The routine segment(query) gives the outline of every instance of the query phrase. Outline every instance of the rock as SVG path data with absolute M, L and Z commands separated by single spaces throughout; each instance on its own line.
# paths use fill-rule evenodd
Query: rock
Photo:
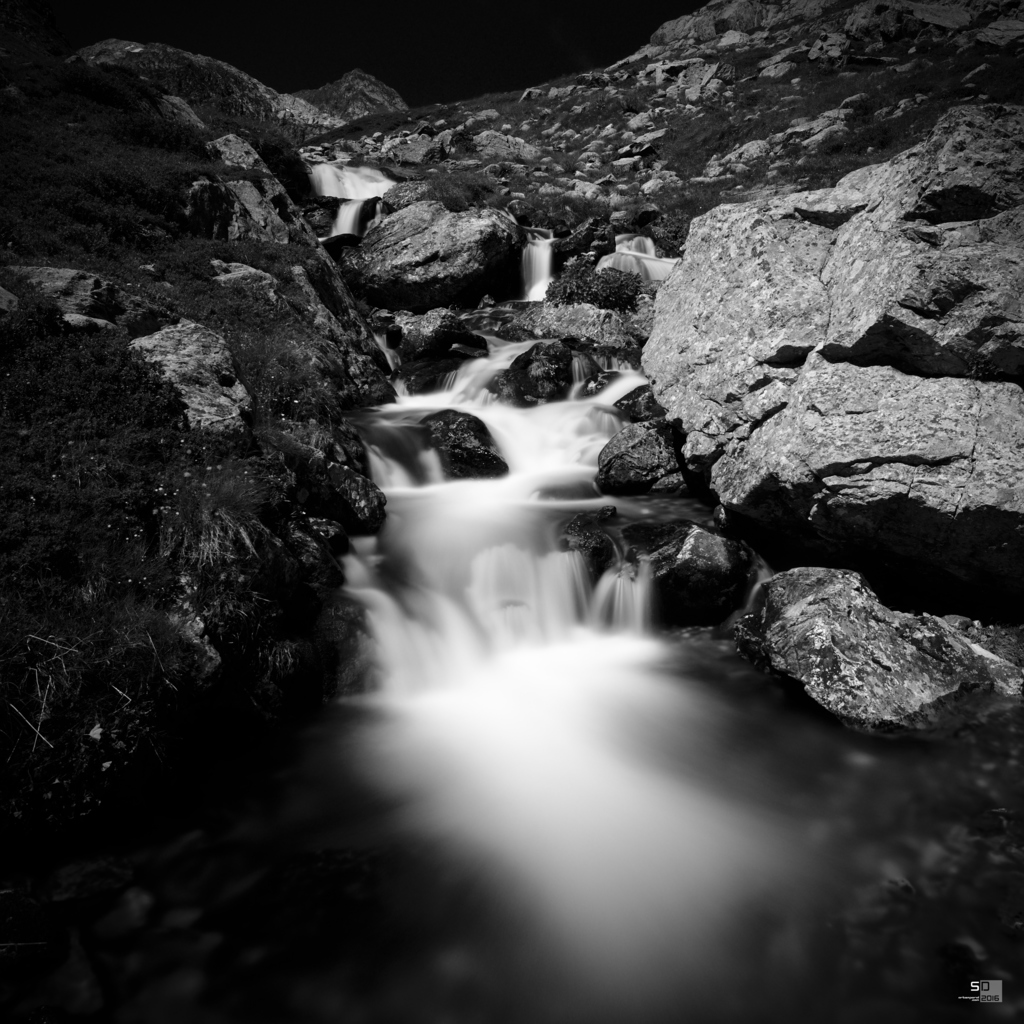
M 473 142 L 480 157 L 484 159 L 506 162 L 531 163 L 539 162 L 542 156 L 541 150 L 518 137 L 488 129 L 473 136 Z
M 291 267 L 293 279 L 301 292 L 302 302 L 297 303 L 300 312 L 317 333 L 296 349 L 296 357 L 311 365 L 342 409 L 354 409 L 395 401 L 395 392 L 385 377 L 391 372 L 386 357 L 377 345 L 372 331 L 356 307 L 354 299 L 340 275 L 337 267 L 322 250 L 316 250 L 312 261 L 305 266 L 298 265 Z
M 224 430 L 241 427 L 251 410 L 251 398 L 236 377 L 230 351 L 226 342 L 220 334 L 183 318 L 178 324 L 164 328 L 152 335 L 135 339 L 130 346 L 148 361 L 158 365 L 162 373 L 181 395 L 186 407 L 189 424 L 194 428 Z
M 105 330 L 111 330 L 116 327 L 112 322 L 98 318 L 90 317 L 75 313 L 64 313 L 62 318 L 67 327 L 72 331 L 90 334 Z
M 185 212 L 189 229 L 200 236 L 228 241 L 247 240 L 317 245 L 316 236 L 275 177 L 269 175 L 258 179 L 217 182 L 201 179 L 192 183 L 186 197 Z
M 593 581 L 599 579 L 601 575 L 618 562 L 618 553 L 614 543 L 604 527 L 616 514 L 615 506 L 605 506 L 595 513 L 578 513 L 564 528 L 560 541 L 563 550 L 577 551 L 583 558 Z
M 566 397 L 573 382 L 572 367 L 573 355 L 570 349 L 560 341 L 536 344 L 527 351 L 517 356 L 508 369 L 497 374 L 487 387 L 502 400 L 509 404 L 521 407 Z
M 184 126 L 202 131 L 206 131 L 206 125 L 195 113 L 186 101 L 177 96 L 166 95 L 160 97 L 157 101 L 157 108 L 165 119 Z
M 247 170 L 267 175 L 271 174 L 269 167 L 257 153 L 250 144 L 237 135 L 233 134 L 227 134 L 206 144 L 207 151 L 213 159 L 222 161 L 227 167 L 236 169 Z
M 413 361 L 401 364 L 395 377 L 404 384 L 407 394 L 414 395 L 428 393 L 441 389 L 448 375 L 457 371 L 470 357 L 463 354 L 449 354 L 447 357 Z
M 320 238 L 326 240 L 332 233 L 338 210 L 342 202 L 338 197 L 330 196 L 309 196 L 298 206 L 303 217 L 314 233 Z
M 981 44 L 1002 47 L 1021 41 L 1024 36 L 1024 20 L 1009 18 L 995 20 L 977 33 L 976 42 Z
M 844 33 L 822 32 L 812 45 L 807 55 L 807 60 L 811 62 L 826 63 L 833 65 L 841 65 L 845 60 L 845 55 L 850 45 L 849 39 Z
M 357 68 L 343 74 L 339 80 L 313 89 L 297 90 L 292 95 L 345 122 L 349 122 L 373 114 L 387 113 L 408 110 L 408 106 L 398 92 L 367 72 Z
M 680 472 L 680 464 L 677 456 L 680 440 L 667 421 L 660 419 L 627 424 L 612 437 L 599 454 L 596 484 L 603 493 L 625 495 L 642 494 L 658 488 L 659 481 Z
M 399 353 L 403 361 L 413 361 L 444 356 L 454 344 L 472 342 L 474 335 L 457 315 L 446 309 L 434 309 L 421 316 L 397 314 L 394 321 L 401 331 Z
M 665 411 L 657 401 L 650 385 L 642 385 L 629 393 L 615 403 L 615 407 L 633 423 L 665 418 Z
M 759 73 L 760 78 L 776 79 L 792 77 L 796 72 L 799 66 L 796 63 L 788 61 L 771 64 Z
M 387 190 L 382 197 L 385 204 L 393 210 L 400 210 L 414 203 L 429 199 L 432 195 L 432 187 L 429 181 L 408 181 L 398 183 Z
M 18 308 L 19 301 L 15 295 L 0 287 L 0 313 L 4 313 L 12 311 Z
M 211 264 L 217 273 L 213 280 L 217 284 L 222 287 L 235 287 L 252 288 L 262 292 L 272 299 L 277 298 L 274 289 L 277 285 L 277 281 L 271 274 L 241 263 L 226 263 L 220 260 L 214 259 Z
M 70 268 L 23 266 L 13 266 L 8 268 L 36 291 L 55 302 L 65 315 L 66 322 L 81 329 L 102 329 L 105 323 L 115 323 L 125 328 L 132 337 L 159 330 L 167 320 L 166 316 L 154 306 L 129 294 L 114 283 L 87 272 Z M 90 328 L 87 321 L 95 321 Z
M 870 731 L 922 730 L 960 725 L 995 707 L 1006 706 L 1020 697 L 1024 672 L 974 644 L 954 627 L 935 616 L 894 612 L 882 605 L 859 574 L 841 569 L 799 568 L 778 574 L 763 586 L 761 607 L 738 624 L 735 637 L 741 652 L 757 664 L 797 680 L 814 700 L 853 727 Z
M 375 534 L 384 523 L 386 499 L 383 493 L 371 480 L 347 466 L 336 463 L 328 467 L 327 476 L 337 495 L 337 502 L 333 510 L 335 514 L 329 517 L 339 522 L 349 535 Z
M 492 478 L 507 475 L 509 468 L 484 423 L 473 415 L 449 408 L 427 416 L 421 422 L 429 433 L 431 447 L 438 453 L 445 476 L 449 479 Z
M 211 108 L 232 119 L 240 115 L 259 121 L 272 121 L 301 135 L 318 133 L 342 126 L 343 121 L 295 97 L 279 94 L 254 78 L 224 62 L 159 43 L 142 44 L 123 40 L 108 39 L 80 49 L 77 54 L 89 64 L 128 68 L 169 96 L 179 97 L 193 107 Z
M 1024 283 L 1019 255 L 1024 223 L 1024 112 L 1020 107 L 955 108 L 941 119 L 929 139 L 885 164 L 854 171 L 835 188 L 719 208 L 693 222 L 683 262 L 657 294 L 655 328 L 644 352 L 644 367 L 659 400 L 687 434 L 685 461 L 706 474 L 725 505 L 777 530 L 800 531 L 834 551 L 861 550 L 904 557 L 1002 593 L 1024 593 L 1014 561 L 1024 554 L 1021 526 L 1024 506 L 1011 481 L 1024 463 L 1021 391 L 1001 378 L 1022 379 L 1020 296 Z
M 368 231 L 360 248 L 351 252 L 349 265 L 373 305 L 389 309 L 405 309 L 416 312 L 457 303 L 472 306 L 485 292 L 502 291 L 501 285 L 518 279 L 522 231 L 510 216 L 488 208 L 451 213 L 435 201 L 420 201 L 399 210 Z
M 502 336 L 522 338 L 573 338 L 587 341 L 639 357 L 639 345 L 646 339 L 633 323 L 628 314 L 602 309 L 590 303 L 557 305 L 546 303 L 528 307 L 517 312 L 509 327 L 502 330 Z
M 440 139 L 426 134 L 416 134 L 414 135 L 392 138 L 385 141 L 380 150 L 381 157 L 399 164 L 408 164 L 417 165 L 427 162 L 437 162 L 444 159 L 447 153 Z
M 716 625 L 742 606 L 755 574 L 756 557 L 745 544 L 722 536 L 695 523 L 686 520 L 676 523 L 636 523 L 626 526 L 622 532 L 624 542 L 649 557 L 659 619 L 670 625 Z

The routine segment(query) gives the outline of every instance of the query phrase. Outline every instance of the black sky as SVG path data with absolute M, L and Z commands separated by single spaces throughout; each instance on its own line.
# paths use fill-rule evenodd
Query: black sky
M 279 2 L 273 5 L 237 0 L 187 0 L 84 3 L 80 0 L 50 0 L 62 32 L 75 49 L 111 37 L 141 42 L 162 42 L 227 61 L 281 92 L 319 86 L 358 66 L 397 89 L 410 105 L 466 99 L 488 92 L 518 89 L 567 73 L 607 65 L 641 47 L 660 24 L 701 7 L 704 0 L 582 1 L 570 0 L 519 0 L 515 3 L 430 1 L 414 4 L 369 0 L 360 3 L 332 1 L 322 4 Z

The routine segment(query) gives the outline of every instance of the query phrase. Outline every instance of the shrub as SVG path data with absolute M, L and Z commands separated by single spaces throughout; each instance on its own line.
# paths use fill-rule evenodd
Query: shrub
M 643 289 L 641 279 L 638 275 L 609 268 L 598 272 L 590 261 L 583 257 L 577 257 L 566 262 L 560 277 L 549 286 L 547 300 L 557 305 L 565 305 L 587 302 L 609 310 L 629 311 L 636 309 L 637 299 Z

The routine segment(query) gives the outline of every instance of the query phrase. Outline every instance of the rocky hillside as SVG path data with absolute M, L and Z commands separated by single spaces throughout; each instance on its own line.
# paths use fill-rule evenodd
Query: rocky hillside
M 340 79 L 317 88 L 297 91 L 293 95 L 345 122 L 374 114 L 408 110 L 408 106 L 397 92 L 372 75 L 357 68 L 344 74 Z
M 79 57 L 90 65 L 128 69 L 163 93 L 184 102 L 202 119 L 209 118 L 210 114 L 278 123 L 301 137 L 338 126 L 341 121 L 302 99 L 275 91 L 244 72 L 224 62 L 159 43 L 143 44 L 113 38 L 85 47 L 79 51 Z

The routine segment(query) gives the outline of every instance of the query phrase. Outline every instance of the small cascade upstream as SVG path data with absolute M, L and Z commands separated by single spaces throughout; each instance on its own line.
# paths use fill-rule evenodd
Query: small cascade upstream
M 796 904 L 794 881 L 809 886 L 806 861 L 792 827 L 716 779 L 709 738 L 722 726 L 719 708 L 677 676 L 670 648 L 651 634 L 651 580 L 647 561 L 627 557 L 593 582 L 582 556 L 559 545 L 560 529 L 574 514 L 609 504 L 592 486 L 599 452 L 622 424 L 612 404 L 644 381 L 638 373 L 624 372 L 598 395 L 519 409 L 494 402 L 484 384 L 530 343 L 493 343 L 490 356 L 467 363 L 441 392 L 407 397 L 366 413 L 361 425 L 375 479 L 388 495 L 388 520 L 380 536 L 360 540 L 346 563 L 349 592 L 365 605 L 376 644 L 379 690 L 366 699 L 377 717 L 353 741 L 358 772 L 392 807 L 392 828 L 470 870 L 487 895 L 475 914 L 501 923 L 495 970 L 525 1008 L 518 1019 L 649 1021 L 681 1008 L 700 1011 L 709 984 L 732 985 L 721 1006 L 749 997 L 750 970 L 734 962 L 746 954 L 760 983 L 781 966 L 766 936 Z M 511 470 L 499 479 L 445 481 L 436 453 L 424 447 L 420 419 L 438 408 L 468 412 L 484 421 Z
M 340 205 L 330 235 L 348 234 L 362 237 L 369 228 L 382 218 L 380 199 L 396 182 L 377 168 L 362 166 L 352 167 L 340 162 L 313 164 L 310 168 L 310 179 L 315 195 L 336 197 L 347 201 Z
M 523 251 L 522 261 L 522 272 L 525 300 L 530 301 L 542 301 L 553 278 L 552 264 L 553 260 L 552 247 L 553 237 L 550 231 L 537 228 L 529 228 L 527 244 Z
M 626 272 L 637 273 L 646 281 L 663 281 L 678 263 L 678 259 L 657 258 L 653 240 L 645 236 L 637 234 L 619 234 L 615 236 L 616 251 L 598 260 L 597 269 L 611 268 Z

